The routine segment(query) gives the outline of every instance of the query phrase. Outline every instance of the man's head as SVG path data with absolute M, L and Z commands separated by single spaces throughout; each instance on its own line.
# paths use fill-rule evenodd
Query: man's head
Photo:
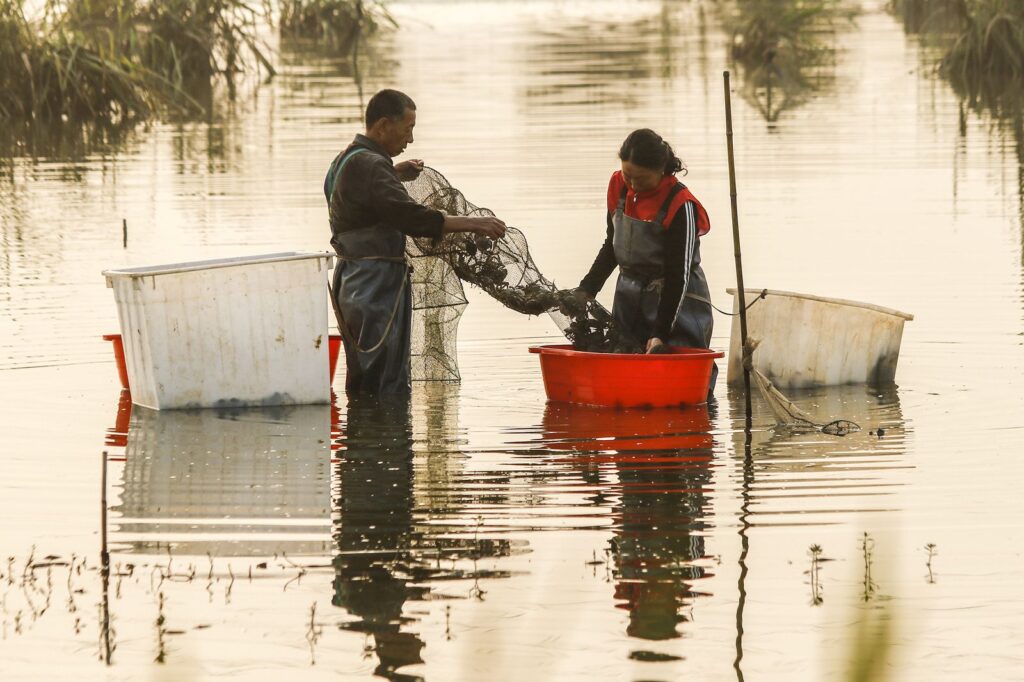
M 414 141 L 413 131 L 416 121 L 416 105 L 410 97 L 400 91 L 389 89 L 385 89 L 376 93 L 369 101 L 366 111 L 366 135 L 377 142 L 393 157 L 402 153 L 406 147 Z

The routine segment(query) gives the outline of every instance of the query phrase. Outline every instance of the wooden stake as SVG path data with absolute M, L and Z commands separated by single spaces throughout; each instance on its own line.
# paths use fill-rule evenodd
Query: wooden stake
M 743 363 L 746 412 L 748 430 L 750 425 L 751 415 L 751 391 L 750 372 L 747 365 L 747 326 L 745 292 L 743 278 L 739 227 L 732 124 L 730 80 L 730 73 L 727 69 L 723 74 L 729 174 L 734 252 L 740 320 L 741 338 L 741 352 Z

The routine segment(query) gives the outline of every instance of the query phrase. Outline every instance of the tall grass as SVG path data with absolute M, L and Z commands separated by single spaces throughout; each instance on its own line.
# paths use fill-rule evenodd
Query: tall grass
M 387 28 L 395 28 L 397 24 L 386 8 L 382 0 L 280 0 L 280 30 L 283 37 L 329 44 L 347 52 L 361 35 L 371 35 Z
M 0 0 L 0 119 L 11 121 L 104 121 L 114 124 L 143 119 L 157 111 L 201 111 L 205 108 L 189 92 L 198 83 L 208 88 L 218 78 L 233 86 L 236 74 L 253 69 L 273 75 L 274 71 L 255 28 L 263 10 L 240 0 L 68 0 L 47 0 L 37 12 L 28 15 L 25 0 Z

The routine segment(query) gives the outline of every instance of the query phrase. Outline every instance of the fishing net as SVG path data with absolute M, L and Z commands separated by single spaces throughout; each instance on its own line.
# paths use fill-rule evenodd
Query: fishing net
M 759 342 L 750 340 L 744 349 L 744 366 L 750 373 L 761 394 L 775 418 L 778 425 L 797 430 L 819 431 L 831 435 L 843 436 L 862 430 L 858 424 L 849 420 L 839 419 L 824 423 L 817 422 L 806 413 L 800 409 L 774 385 L 766 375 L 752 366 L 752 355 Z
M 531 256 L 524 233 L 510 226 L 502 239 L 494 240 L 471 233 L 448 233 L 438 240 L 426 238 L 407 238 L 406 251 L 413 268 L 412 376 L 414 380 L 439 381 L 460 379 L 456 356 L 457 326 L 467 302 L 462 282 L 477 286 L 504 306 L 526 315 L 548 314 L 577 349 L 594 352 L 642 352 L 642 345 L 618 328 L 608 310 L 595 301 L 578 299 L 573 290 L 559 289 L 539 271 Z M 452 216 L 495 216 L 491 210 L 473 205 L 436 170 L 426 167 L 416 179 L 404 183 L 411 197 L 418 202 Z

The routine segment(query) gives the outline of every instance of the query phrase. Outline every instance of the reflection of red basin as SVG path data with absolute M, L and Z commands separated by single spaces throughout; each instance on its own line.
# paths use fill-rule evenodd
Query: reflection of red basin
M 543 419 L 544 435 L 547 447 L 556 450 L 566 450 L 586 453 L 613 452 L 623 453 L 644 452 L 644 461 L 680 462 L 695 450 L 713 448 L 711 425 L 707 407 L 703 405 L 681 408 L 658 408 L 647 410 L 624 410 L 551 402 L 546 407 Z
M 714 359 L 723 357 L 725 353 L 704 349 L 673 347 L 666 354 L 628 354 L 578 352 L 570 345 L 546 345 L 530 348 L 530 352 L 539 354 L 542 373 L 547 397 L 552 401 L 615 407 L 658 407 L 701 404 L 706 402 Z
M 121 334 L 108 334 L 103 336 L 104 339 L 112 342 L 118 373 L 122 388 L 129 389 L 129 382 L 126 368 L 126 364 L 122 339 Z M 334 378 L 342 340 L 340 335 L 329 335 L 328 352 L 329 350 L 329 370 L 332 383 Z

